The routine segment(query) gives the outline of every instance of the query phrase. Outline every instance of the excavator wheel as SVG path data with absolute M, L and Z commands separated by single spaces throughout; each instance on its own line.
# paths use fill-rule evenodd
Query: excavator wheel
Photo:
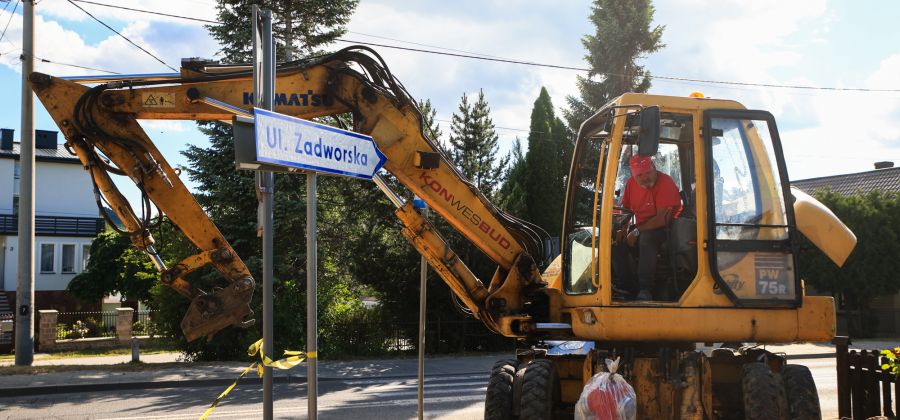
M 554 418 L 554 410 L 559 397 L 559 382 L 555 368 L 550 360 L 544 359 L 537 359 L 530 362 L 525 369 L 522 387 L 522 393 L 520 403 L 519 420 L 545 420 Z
M 742 389 L 745 420 L 785 420 L 790 418 L 784 384 L 780 375 L 772 372 L 767 364 L 759 362 L 743 364 Z
M 793 420 L 817 420 L 822 418 L 820 404 L 816 386 L 812 375 L 808 367 L 801 365 L 785 365 L 782 371 L 782 377 L 786 393 L 790 417 Z
M 508 420 L 513 418 L 513 386 L 518 362 L 514 359 L 504 359 L 495 363 L 492 369 L 486 394 L 484 420 Z

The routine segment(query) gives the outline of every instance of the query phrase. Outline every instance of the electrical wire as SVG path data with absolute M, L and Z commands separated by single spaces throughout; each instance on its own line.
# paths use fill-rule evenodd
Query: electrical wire
M 76 2 L 106 7 L 119 9 L 137 12 L 162 16 L 206 23 L 215 24 L 222 24 L 222 22 L 198 18 L 176 15 L 160 12 L 115 5 L 102 3 L 86 0 L 69 0 Z
M 85 66 L 74 64 L 67 63 L 57 62 L 39 57 L 35 56 L 35 58 L 42 62 L 46 63 L 59 65 L 66 66 L 83 69 L 97 71 L 106 73 L 118 75 L 122 73 L 101 69 Z
M 131 44 L 147 54 L 153 58 L 173 71 L 178 72 L 178 70 L 173 67 L 169 65 L 159 58 L 142 47 L 135 43 L 125 36 L 108 25 L 80 6 L 76 4 L 73 0 L 68 0 L 68 2 L 92 18 L 96 21 L 121 37 Z
M 17 0 L 15 5 L 13 9 L 10 14 L 10 18 L 9 18 L 5 27 L 2 33 L 0 33 L 0 41 L 4 38 L 12 19 L 15 15 L 15 11 L 17 10 L 18 5 L 20 2 L 20 0 Z M 4 7 L 4 12 L 6 8 L 7 7 Z M 8 7 L 8 2 L 7 5 Z
M 506 63 L 584 72 L 591 72 L 593 69 L 511 59 L 485 54 L 425 44 L 363 33 L 348 31 L 359 35 L 445 50 L 453 53 L 383 44 L 339 38 L 335 41 L 423 53 Z M 648 75 L 649 79 L 677 82 L 731 86 L 754 87 L 807 90 L 817 90 L 847 92 L 886 92 L 893 93 L 900 92 L 900 89 L 843 88 L 837 87 L 827 87 L 804 85 L 791 85 L 768 83 L 739 82 L 668 76 Z M 71 2 L 78 2 L 138 12 L 212 24 L 223 24 L 218 21 L 190 17 L 102 3 L 86 0 L 67 0 Z M 611 72 L 596 72 L 606 77 L 620 77 L 624 75 Z

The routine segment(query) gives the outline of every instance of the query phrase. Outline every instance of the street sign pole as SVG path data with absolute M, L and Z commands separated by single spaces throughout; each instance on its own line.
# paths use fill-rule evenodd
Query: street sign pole
M 312 171 L 307 174 L 307 347 L 308 419 L 316 420 L 317 416 L 317 198 L 317 173 Z
M 257 191 L 259 199 L 258 222 L 262 226 L 263 296 L 263 353 L 269 360 L 273 360 L 274 352 L 273 264 L 274 252 L 274 173 L 267 171 L 256 171 Z M 254 4 L 252 9 L 254 60 L 254 84 L 255 106 L 267 110 L 273 110 L 275 85 L 274 50 L 272 31 L 272 14 L 270 10 L 261 10 Z M 265 366 L 263 370 L 263 389 L 264 393 L 263 410 L 263 419 L 268 420 L 274 419 L 273 394 L 274 387 L 272 366 Z
M 419 314 L 419 329 L 418 352 L 418 420 L 424 419 L 424 364 L 425 342 L 426 302 L 426 295 L 427 275 L 428 265 L 425 256 L 422 255 L 420 265 L 420 291 Z M 428 209 L 424 201 L 417 197 L 414 202 L 416 208 L 422 209 L 422 216 L 427 219 L 428 215 Z

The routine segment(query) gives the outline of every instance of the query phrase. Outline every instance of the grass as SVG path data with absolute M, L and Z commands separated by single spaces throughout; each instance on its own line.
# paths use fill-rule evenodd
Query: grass
M 87 349 L 36 355 L 35 360 L 50 360 L 95 357 L 131 355 L 131 348 L 130 347 L 105 348 L 97 349 Z M 154 354 L 174 352 L 178 350 L 175 346 L 164 341 L 156 340 L 140 344 L 140 351 L 142 355 L 147 354 Z M 8 355 L 0 355 L 0 360 L 10 360 L 16 358 L 13 353 Z
M 15 375 L 30 375 L 54 373 L 87 370 L 101 370 L 105 372 L 129 372 L 150 371 L 173 368 L 179 368 L 190 367 L 194 363 L 181 362 L 159 363 L 139 363 L 127 363 L 111 365 L 62 365 L 40 366 L 6 366 L 0 367 L 0 376 Z

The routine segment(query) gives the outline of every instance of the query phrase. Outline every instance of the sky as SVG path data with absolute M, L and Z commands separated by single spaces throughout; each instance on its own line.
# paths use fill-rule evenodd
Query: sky
M 827 89 L 796 89 L 727 85 L 654 79 L 650 93 L 683 96 L 697 90 L 709 97 L 736 100 L 751 109 L 765 109 L 775 115 L 784 147 L 789 176 L 792 180 L 872 170 L 875 161 L 891 160 L 900 165 L 900 24 L 900 1 L 851 2 L 818 0 L 791 1 L 777 0 L 670 0 L 655 2 L 654 25 L 665 26 L 662 41 L 666 47 L 639 60 L 655 76 L 744 83 L 819 87 Z M 347 40 L 475 54 L 581 68 L 586 67 L 582 36 L 593 32 L 590 1 L 524 0 L 459 0 L 454 2 L 409 0 L 361 0 L 343 38 Z M 432 100 L 444 135 L 462 96 L 483 90 L 501 141 L 502 152 L 508 151 L 516 138 L 526 139 L 531 109 L 542 87 L 546 87 L 556 107 L 564 106 L 566 95 L 577 95 L 576 71 L 469 59 L 374 47 L 415 98 Z M 86 15 L 67 0 L 41 0 L 36 4 L 36 56 L 49 62 L 36 62 L 35 70 L 58 76 L 103 74 L 97 71 L 58 64 L 63 63 L 128 74 L 172 71 Z M 177 69 L 183 57 L 215 58 L 219 48 L 202 23 L 80 3 L 81 7 Z M 0 91 L 3 97 L 0 127 L 21 130 L 21 86 L 22 4 L 10 15 L 16 1 L 0 0 L 0 29 L 10 23 L 0 45 Z M 188 144 L 209 145 L 193 122 L 142 121 L 142 125 L 173 165 L 187 165 L 180 153 Z M 96 0 L 100 2 L 215 21 L 215 0 Z M 35 101 L 36 129 L 57 129 L 39 102 Z M 867 89 L 871 91 L 838 91 L 831 88 Z M 336 41 L 334 50 L 351 44 Z

